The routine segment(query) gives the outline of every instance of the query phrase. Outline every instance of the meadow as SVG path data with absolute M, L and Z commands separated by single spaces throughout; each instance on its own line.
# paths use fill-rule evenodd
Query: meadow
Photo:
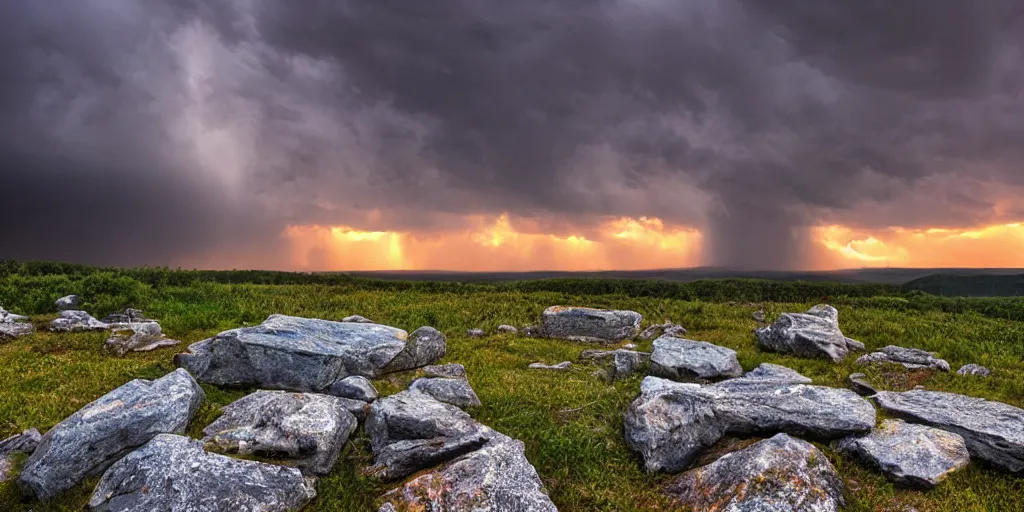
M 354 313 L 410 331 L 423 325 L 433 325 L 448 336 L 448 353 L 442 362 L 463 363 L 483 406 L 469 411 L 477 420 L 526 443 L 526 452 L 560 511 L 651 511 L 672 509 L 660 492 L 672 475 L 646 475 L 622 438 L 622 413 L 639 392 L 640 375 L 612 384 L 592 374 L 598 367 L 575 362 L 586 345 L 494 333 L 499 324 L 525 325 L 536 323 L 543 308 L 554 304 L 631 309 L 644 314 L 644 325 L 669 319 L 688 328 L 690 338 L 734 348 L 745 371 L 764 361 L 788 366 L 813 379 L 815 384 L 842 387 L 848 374 L 859 370 L 850 358 L 840 364 L 761 351 L 754 342 L 752 313 L 763 306 L 769 319 L 825 301 L 839 308 L 842 331 L 873 349 L 891 344 L 935 351 L 955 369 L 966 363 L 979 363 L 994 371 L 990 378 L 961 377 L 951 373 L 913 374 L 874 369 L 866 373 L 885 388 L 900 390 L 918 385 L 1024 406 L 1024 298 L 942 298 L 895 286 L 729 280 L 682 283 L 564 279 L 494 284 L 384 282 L 334 275 L 245 272 L 188 272 L 163 269 L 108 270 L 62 265 L 30 265 L 0 262 L 0 305 L 13 312 L 31 315 L 40 332 L 14 341 L 0 342 L 0 439 L 32 427 L 44 431 L 94 399 L 134 378 L 156 378 L 174 369 L 172 356 L 189 344 L 230 328 L 257 324 L 273 313 L 337 320 Z M 829 443 L 818 443 L 845 480 L 850 511 L 1024 511 L 1024 478 L 993 470 L 976 461 L 933 490 L 924 492 L 895 488 L 876 471 L 834 451 Z M 72 292 L 84 297 L 86 310 L 98 317 L 131 306 L 160 321 L 167 335 L 184 342 L 181 346 L 119 357 L 103 353 L 104 333 L 55 334 L 42 329 L 55 315 L 52 300 Z M 374 511 L 375 500 L 389 487 L 359 473 L 373 459 L 366 438 L 359 431 L 344 451 L 333 473 L 318 482 L 318 496 L 308 511 Z M 23 501 L 14 483 L 0 484 L 0 510 L 44 512 L 82 510 L 95 479 L 48 503 Z M 217 416 L 221 407 L 246 394 L 246 390 L 226 391 L 204 385 L 208 400 L 188 433 L 194 437 Z M 383 395 L 397 392 L 417 376 L 417 371 L 388 375 L 373 382 Z M 527 370 L 532 361 L 554 362 L 575 361 L 570 372 Z M 479 326 L 491 334 L 470 339 L 465 330 Z M 725 440 L 711 452 L 726 450 L 736 440 Z M 649 350 L 651 341 L 639 341 L 640 350 Z

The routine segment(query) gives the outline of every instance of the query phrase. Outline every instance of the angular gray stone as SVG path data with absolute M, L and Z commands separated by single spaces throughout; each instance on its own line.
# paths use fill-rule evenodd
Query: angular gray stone
M 371 320 L 367 318 L 360 315 L 353 315 L 342 318 L 342 322 L 357 323 L 376 323 Z
M 565 361 L 552 365 L 548 365 L 540 362 L 530 363 L 527 368 L 534 369 L 538 369 L 551 370 L 562 371 L 567 370 L 572 367 L 572 363 L 569 361 Z
M 460 407 L 476 407 L 482 404 L 467 380 L 462 378 L 451 379 L 447 378 L 430 378 L 418 378 L 410 384 L 408 389 L 428 394 L 438 401 Z
M 13 464 L 11 457 L 16 453 L 31 454 L 36 448 L 41 440 L 41 435 L 37 430 L 33 428 L 0 441 L 0 483 L 7 481 L 13 468 Z
M 457 378 L 467 379 L 467 372 L 463 365 L 455 363 L 449 363 L 451 364 L 436 365 L 432 365 L 424 367 L 423 370 L 426 377 Z
M 408 336 L 404 350 L 397 355 L 384 369 L 384 373 L 410 370 L 434 363 L 443 358 L 446 353 L 446 338 L 444 334 L 432 327 L 425 326 L 417 329 Z
M 971 459 L 963 437 L 957 434 L 928 426 L 910 424 L 897 419 L 882 420 L 882 424 L 865 437 L 853 437 L 842 440 L 838 445 L 838 450 L 851 454 L 879 468 L 886 477 L 895 483 L 911 487 L 925 489 L 933 488 L 953 472 L 966 466 Z
M 362 376 L 355 375 L 347 377 L 333 383 L 326 394 L 335 396 L 358 400 L 366 402 L 371 402 L 377 399 L 378 392 L 371 381 Z
M 364 401 L 341 397 L 335 397 L 347 411 L 357 418 L 357 420 L 362 421 L 366 418 L 369 412 L 369 403 Z
M 964 376 L 968 375 L 975 376 L 988 377 L 991 373 L 989 369 L 983 366 L 982 366 L 973 363 L 962 366 L 955 374 Z
M 54 304 L 55 304 L 57 311 L 74 310 L 80 306 L 82 302 L 79 296 L 75 295 L 67 295 L 69 296 L 62 297 L 56 300 Z
M 851 388 L 861 396 L 874 396 L 878 391 L 869 381 L 864 373 L 854 373 L 849 375 L 847 380 Z
M 909 369 L 934 369 L 947 372 L 951 370 L 949 363 L 939 358 L 934 354 L 923 350 L 889 345 L 875 352 L 860 357 L 854 362 L 861 365 L 890 362 L 900 364 Z
M 321 392 L 330 388 L 333 383 L 352 375 L 375 377 L 400 353 L 406 349 L 407 332 L 396 328 L 377 324 L 336 322 L 279 315 L 272 315 L 258 326 L 240 328 L 222 332 L 214 337 L 189 346 L 189 353 L 175 355 L 175 364 L 189 370 L 199 381 L 222 386 L 253 386 L 269 389 Z
M 675 382 L 657 377 L 647 376 L 641 384 L 641 394 L 625 412 L 625 429 L 627 445 L 642 456 L 647 471 L 677 471 L 686 467 L 699 452 L 726 434 L 745 435 L 780 432 L 822 439 L 832 439 L 869 431 L 875 424 L 876 411 L 870 403 L 850 390 L 800 384 L 756 376 L 752 378 L 740 377 L 709 385 Z
M 474 338 L 479 338 L 484 336 L 485 332 L 481 329 L 477 328 L 475 328 L 467 330 L 467 336 Z
M 187 512 L 255 511 L 268 512 L 285 512 L 298 510 L 310 502 L 316 495 L 313 479 L 304 477 L 298 469 L 233 458 L 203 451 L 201 442 L 177 435 L 162 434 L 155 437 L 145 445 L 116 462 L 105 473 L 90 498 L 89 507 L 96 512 L 126 512 L 149 511 Z
M 365 424 L 365 430 L 371 441 L 371 448 L 376 455 L 386 446 L 399 441 L 444 438 L 459 438 L 479 434 L 482 428 L 467 413 L 455 406 L 440 402 L 429 395 L 411 390 L 406 390 L 396 394 L 380 398 L 370 405 L 370 411 Z
M 19 478 L 20 486 L 41 499 L 48 499 L 76 485 L 86 478 L 98 474 L 129 451 L 148 442 L 153 436 L 163 433 L 183 433 L 198 410 L 205 395 L 198 384 L 186 371 L 179 369 L 153 381 L 137 379 L 129 382 L 90 403 L 46 432 L 37 448 L 27 462 Z
M 60 312 L 60 316 L 52 321 L 48 327 L 50 331 L 59 332 L 72 332 L 101 331 L 109 329 L 110 325 L 96 319 L 84 311 L 76 310 L 65 310 Z
M 650 374 L 675 380 L 712 379 L 739 377 L 742 373 L 742 369 L 733 350 L 706 342 L 663 336 L 653 342 L 653 351 L 650 358 Z
M 28 322 L 28 317 L 11 313 L 0 307 L 0 341 L 11 340 L 16 338 L 34 333 L 34 326 Z
M 481 448 L 493 437 L 481 432 L 462 437 L 452 438 L 440 438 L 397 441 L 384 447 L 376 456 L 374 466 L 367 469 L 365 473 L 386 481 L 402 479 L 422 469 L 435 466 Z
M 221 416 L 203 430 L 203 440 L 212 451 L 292 459 L 305 474 L 326 475 L 336 463 L 341 450 L 357 426 L 357 419 L 345 409 L 345 404 L 338 397 L 309 393 L 296 393 L 281 391 L 256 391 L 224 407 Z
M 502 324 L 497 327 L 497 331 L 500 333 L 511 333 L 513 334 L 518 333 L 518 329 L 514 326 Z
M 838 327 L 838 311 L 828 305 L 816 305 L 805 313 L 783 313 L 773 324 L 754 330 L 759 342 L 762 347 L 776 352 L 791 353 L 804 357 L 823 357 L 837 362 L 844 359 L 850 351 L 863 350 L 863 344 L 844 336 Z
M 802 375 L 794 370 L 784 366 L 767 363 L 761 363 L 759 366 L 743 375 L 743 379 L 748 380 L 756 380 L 795 384 L 808 384 L 812 383 L 812 379 Z
M 104 349 L 122 356 L 130 351 L 140 352 L 153 350 L 157 348 L 179 345 L 180 341 L 167 338 L 162 334 L 162 330 L 159 324 L 154 322 L 129 323 L 127 327 L 114 328 L 111 335 L 105 342 Z
M 622 310 L 607 310 L 579 307 L 551 306 L 542 313 L 541 321 L 543 330 L 547 337 L 590 343 L 613 343 L 636 337 L 642 317 L 638 312 Z
M 624 379 L 634 374 L 642 371 L 649 367 L 650 354 L 630 350 L 620 349 L 613 351 L 611 370 L 609 376 L 612 381 Z
M 843 481 L 825 455 L 810 443 L 780 433 L 768 439 L 760 441 L 742 450 L 727 454 L 710 464 L 685 473 L 666 486 L 666 493 L 687 510 L 751 512 L 837 512 L 845 506 Z
M 952 393 L 921 390 L 913 390 L 904 392 L 894 392 L 882 391 L 873 397 L 880 407 L 892 415 L 908 421 L 927 425 L 958 434 L 963 438 L 972 457 L 983 460 L 1014 473 L 1024 472 L 1024 410 L 1007 404 Z

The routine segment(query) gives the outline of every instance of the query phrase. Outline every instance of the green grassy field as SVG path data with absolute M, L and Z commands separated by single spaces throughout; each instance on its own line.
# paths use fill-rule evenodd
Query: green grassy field
M 543 308 L 556 304 L 633 309 L 644 314 L 645 324 L 669 319 L 688 327 L 691 338 L 734 348 L 745 371 L 767 361 L 792 367 L 823 385 L 843 386 L 846 375 L 856 370 L 851 360 L 838 364 L 759 351 L 752 334 L 755 305 L 747 302 L 760 284 L 704 284 L 703 294 L 715 291 L 710 301 L 696 297 L 676 298 L 609 283 L 606 293 L 592 293 L 599 285 L 569 282 L 525 286 L 406 286 L 339 283 L 255 285 L 195 281 L 183 284 L 147 282 L 124 276 L 81 276 L 0 276 L 0 304 L 16 313 L 30 313 L 40 329 L 55 315 L 45 313 L 62 293 L 81 293 L 89 300 L 86 309 L 98 316 L 126 306 L 139 307 L 162 323 L 166 333 L 189 344 L 229 328 L 259 323 L 272 312 L 335 320 L 354 313 L 410 331 L 429 324 L 448 334 L 448 353 L 443 362 L 462 362 L 483 405 L 469 412 L 481 422 L 526 443 L 528 457 L 538 471 L 559 511 L 671 510 L 659 491 L 672 476 L 645 474 L 622 440 L 622 412 L 638 394 L 640 375 L 612 385 L 590 374 L 598 367 L 576 364 L 570 372 L 549 372 L 526 369 L 530 362 L 576 361 L 584 345 L 504 334 L 468 339 L 466 329 L 479 326 L 492 333 L 499 324 L 534 324 Z M 878 297 L 854 292 L 829 297 L 839 310 L 844 334 L 864 342 L 870 350 L 891 344 L 936 351 L 955 368 L 972 361 L 993 369 L 990 379 L 941 375 L 873 374 L 891 389 L 905 389 L 920 383 L 929 389 L 955 392 L 1024 405 L 1024 300 L 1003 298 L 1002 302 L 943 302 L 929 296 Z M 173 369 L 174 348 L 116 358 L 101 351 L 105 334 L 39 334 L 0 344 L 0 439 L 34 426 L 43 432 L 90 401 L 133 378 L 156 378 Z M 1024 510 L 1024 480 L 974 463 L 929 493 L 896 489 L 873 470 L 835 453 L 828 444 L 820 444 L 847 482 L 848 510 L 991 511 Z M 373 503 L 388 487 L 360 474 L 359 469 L 372 460 L 367 441 L 360 432 L 346 448 L 333 473 L 318 482 L 318 497 L 308 510 L 341 511 L 376 510 Z M 29 511 L 82 510 L 94 480 L 49 503 L 24 502 L 14 483 L 0 484 L 0 510 Z M 246 393 L 204 386 L 209 399 L 189 431 L 194 437 L 218 414 L 219 408 Z M 770 319 L 782 312 L 803 310 L 821 299 L 816 288 L 791 302 L 763 302 Z M 397 392 L 417 375 L 407 371 L 374 381 L 382 394 Z M 649 351 L 649 340 L 639 346 Z

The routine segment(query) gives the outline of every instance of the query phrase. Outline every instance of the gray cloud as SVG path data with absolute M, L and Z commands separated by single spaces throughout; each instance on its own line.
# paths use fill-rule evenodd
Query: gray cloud
M 1024 24 L 1020 2 L 721 0 L 637 0 L 368 2 L 236 0 L 225 2 L 38 2 L 19 0 L 3 4 L 0 104 L 9 115 L 0 120 L 0 180 L 14 197 L 0 201 L 0 257 L 68 259 L 121 264 L 172 263 L 224 250 L 271 247 L 286 224 L 345 223 L 368 229 L 436 230 L 460 224 L 465 214 L 511 212 L 556 230 L 585 229 L 589 219 L 605 215 L 654 216 L 705 230 L 708 264 L 785 269 L 806 266 L 813 254 L 806 228 L 827 220 L 858 227 L 964 225 L 997 221 L 1024 208 L 1010 193 L 1023 185 L 1024 137 Z

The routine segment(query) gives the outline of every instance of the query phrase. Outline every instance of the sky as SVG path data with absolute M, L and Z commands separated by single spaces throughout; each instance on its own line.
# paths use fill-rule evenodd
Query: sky
M 1017 0 L 688 0 L 373 0 L 221 0 L 5 0 L 0 6 L 0 257 L 107 265 L 304 270 L 596 270 L 715 266 L 749 269 L 825 269 L 867 267 L 1024 267 L 1024 3 Z

